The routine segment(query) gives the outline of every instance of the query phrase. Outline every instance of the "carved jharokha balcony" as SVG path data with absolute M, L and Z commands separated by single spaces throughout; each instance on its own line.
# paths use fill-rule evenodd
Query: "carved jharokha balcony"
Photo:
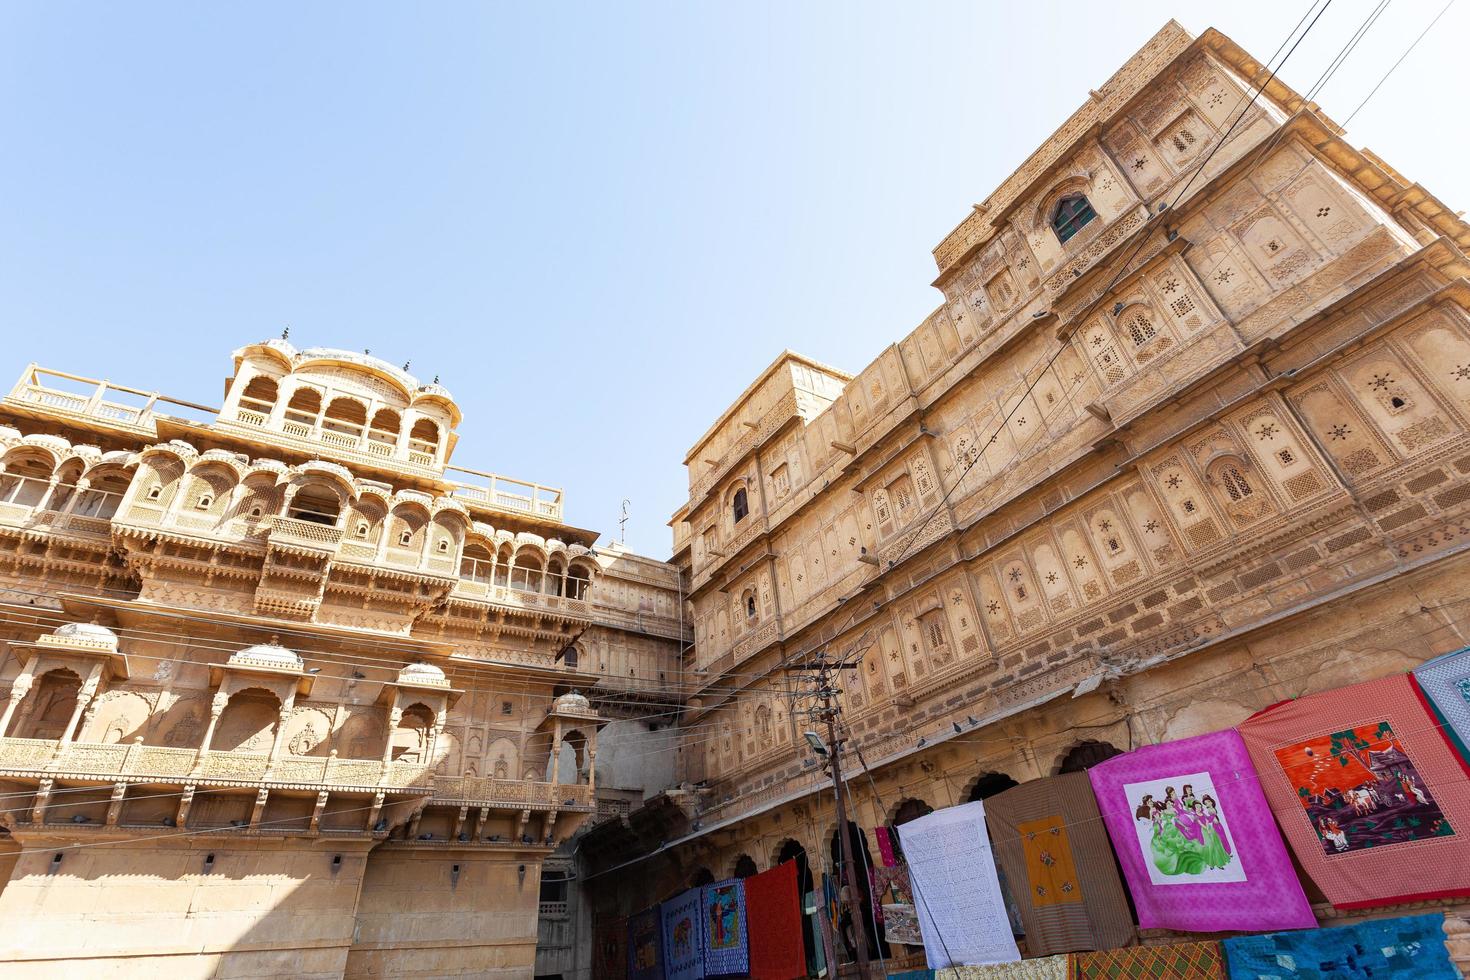
M 281 756 L 272 763 L 266 753 L 212 751 L 201 759 L 198 749 L 116 743 L 59 743 L 55 740 L 8 737 L 0 739 L 0 778 L 23 779 L 53 778 L 102 782 L 171 783 L 243 785 L 348 792 L 379 792 L 428 796 L 431 803 L 535 809 L 590 809 L 595 803 L 590 786 L 480 777 L 444 777 L 419 764 L 325 757 Z

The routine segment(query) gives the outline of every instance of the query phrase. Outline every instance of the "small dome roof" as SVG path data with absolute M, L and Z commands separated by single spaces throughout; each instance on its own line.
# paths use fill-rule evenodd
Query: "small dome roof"
M 565 711 L 585 713 L 592 711 L 588 698 L 578 692 L 569 692 L 558 697 L 555 701 L 553 707 L 553 711 Z
M 255 645 L 241 650 L 229 656 L 228 665 L 235 666 L 251 666 L 300 671 L 305 666 L 302 658 L 294 652 L 276 643 Z
M 104 644 L 111 649 L 116 649 L 119 641 L 117 635 L 109 628 L 93 623 L 66 623 L 55 629 L 52 635 L 74 642 L 82 642 L 94 645 Z
M 435 665 L 421 662 L 416 662 L 407 665 L 398 672 L 398 682 L 416 685 L 427 685 L 444 687 L 448 686 L 448 681 L 442 669 Z

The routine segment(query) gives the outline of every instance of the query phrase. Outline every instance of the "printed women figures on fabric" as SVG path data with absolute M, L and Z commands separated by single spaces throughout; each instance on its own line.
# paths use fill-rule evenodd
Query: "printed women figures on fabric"
M 1145 859 L 1150 881 L 1157 886 L 1184 882 L 1235 882 L 1247 880 L 1243 866 L 1236 857 L 1227 821 L 1219 803 L 1209 772 L 1196 772 L 1149 781 L 1126 784 L 1123 788 L 1133 812 L 1139 847 Z
M 1229 730 L 1168 743 L 1146 746 L 1102 762 L 1086 772 L 1134 900 L 1140 927 L 1202 932 L 1309 928 L 1317 924 L 1285 849 L 1241 735 Z
M 1427 789 L 1388 721 L 1378 722 L 1320 736 L 1277 749 L 1273 752 L 1294 788 L 1328 856 L 1393 843 L 1454 835 L 1455 831 Z

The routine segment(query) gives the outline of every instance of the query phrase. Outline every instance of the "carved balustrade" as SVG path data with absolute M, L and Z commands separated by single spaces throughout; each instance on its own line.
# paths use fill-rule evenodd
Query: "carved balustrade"
M 0 775 L 129 781 L 206 783 L 221 782 L 307 786 L 351 791 L 382 790 L 430 794 L 431 802 L 481 806 L 495 805 L 527 809 L 588 808 L 595 804 L 592 786 L 565 784 L 484 777 L 448 777 L 436 775 L 426 766 L 413 763 L 285 755 L 272 762 L 266 752 L 211 752 L 201 758 L 198 749 L 143 745 L 139 743 L 60 743 L 56 740 L 8 737 L 0 739 Z

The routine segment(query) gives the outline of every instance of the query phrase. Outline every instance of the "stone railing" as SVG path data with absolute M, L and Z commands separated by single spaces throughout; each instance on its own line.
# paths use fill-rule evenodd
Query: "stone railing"
M 52 739 L 0 738 L 0 771 L 26 771 L 169 781 L 234 780 L 263 783 L 295 783 L 360 787 L 427 787 L 429 778 L 425 766 L 396 762 L 385 765 L 380 761 L 282 755 L 272 764 L 267 753 L 214 751 L 201 757 L 197 749 L 125 743 L 108 744 L 80 742 L 62 744 Z
M 331 550 L 336 548 L 340 542 L 342 534 L 342 528 L 288 517 L 275 516 L 271 520 L 271 530 L 270 539 L 274 543 L 303 546 L 319 550 Z
M 462 805 L 506 805 L 526 807 L 592 807 L 594 803 L 593 787 L 579 784 L 554 784 L 545 782 L 469 776 L 459 777 L 434 776 L 432 780 L 433 802 L 452 803 Z
M 453 591 L 454 595 L 462 598 L 479 599 L 515 610 L 548 611 L 584 618 L 591 618 L 593 614 L 592 608 L 586 600 L 522 590 L 459 577 Z
M 518 480 L 500 475 L 451 466 L 446 468 L 448 475 L 463 474 L 477 478 L 484 483 L 475 483 L 455 481 L 451 493 L 456 498 L 485 504 L 499 509 L 537 515 L 560 521 L 563 513 L 563 493 L 560 489 Z

